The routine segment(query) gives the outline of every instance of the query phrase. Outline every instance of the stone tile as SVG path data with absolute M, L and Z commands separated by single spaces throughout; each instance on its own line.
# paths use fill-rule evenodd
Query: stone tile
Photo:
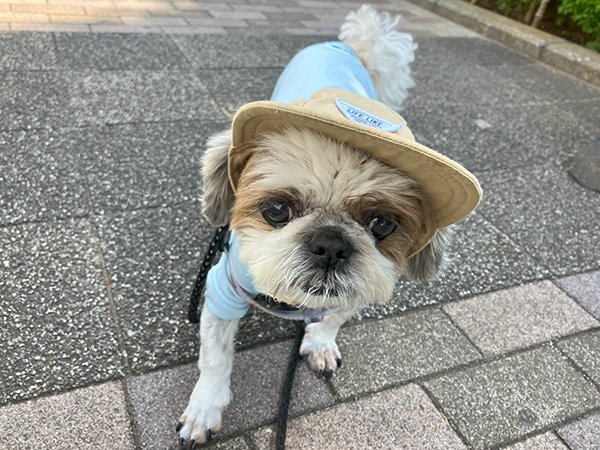
M 0 70 L 30 70 L 51 69 L 57 67 L 57 60 L 51 35 L 36 33 L 2 33 L 0 36 L 0 47 L 2 51 L 0 54 Z
M 119 383 L 109 383 L 75 390 L 50 397 L 42 398 L 22 403 L 10 405 L 0 408 L 0 421 L 2 428 L 0 435 L 0 448 L 6 449 L 29 448 L 34 440 L 37 449 L 65 450 L 75 448 L 98 449 L 116 448 L 121 449 L 134 449 L 123 389 Z
M 501 230 L 506 233 L 529 254 L 559 276 L 594 269 L 600 266 L 600 255 L 595 248 L 600 239 L 600 229 L 597 225 L 597 213 L 600 209 L 600 198 L 596 193 L 581 187 L 560 167 L 546 164 L 509 171 L 480 174 L 479 179 L 482 184 L 485 195 L 478 211 Z
M 231 439 L 218 441 L 211 445 L 206 445 L 202 448 L 206 448 L 210 450 L 251 450 L 243 437 L 237 437 Z
M 49 15 L 45 14 L 21 13 L 7 12 L 0 12 L 0 22 L 21 23 L 49 23 Z
M 159 26 L 134 26 L 122 24 L 103 24 L 101 25 L 91 25 L 90 28 L 93 33 L 111 33 L 126 34 L 124 33 L 142 34 L 146 35 L 154 33 L 161 33 L 163 29 Z
M 480 355 L 444 314 L 434 308 L 422 311 L 412 312 L 407 315 L 379 321 L 375 321 L 344 328 L 337 339 L 344 363 L 332 381 L 338 394 L 345 398 L 355 396 L 367 391 L 374 391 L 390 385 L 402 382 L 476 360 Z
M 284 375 L 291 347 L 290 342 L 272 345 L 236 353 L 232 376 L 233 399 L 226 411 L 224 419 L 224 428 L 219 432 L 218 437 L 257 427 L 274 420 Z M 178 444 L 174 428 L 187 403 L 198 376 L 198 371 L 195 363 L 128 379 L 128 390 L 132 401 L 135 420 L 140 433 L 141 447 L 145 449 L 178 449 Z M 292 393 L 291 413 L 292 417 L 313 408 L 320 408 L 333 404 L 334 400 L 325 383 L 317 379 L 303 364 L 298 368 Z
M 565 339 L 558 344 L 558 347 L 572 359 L 578 366 L 582 368 L 589 377 L 598 385 L 600 385 L 600 331 L 594 331 L 594 332 Z
M 216 27 L 239 28 L 243 30 L 248 29 L 248 24 L 245 20 L 237 19 L 226 19 L 204 18 L 191 18 L 186 20 L 190 25 L 200 27 L 208 27 L 212 26 Z
M 85 220 L 69 220 L 0 228 L 0 247 L 2 251 L 0 270 L 0 379 L 0 404 L 120 376 L 122 366 L 117 344 L 115 325 L 112 320 L 95 239 L 89 222 Z
M 530 63 L 516 66 L 512 65 L 489 68 L 502 78 L 515 84 L 530 92 L 531 95 L 541 101 L 562 105 L 563 102 L 588 101 L 595 98 L 600 100 L 600 89 L 579 80 L 549 66 L 536 63 L 529 59 L 522 58 Z
M 187 27 L 161 27 L 161 29 L 164 33 L 171 34 L 224 34 L 228 31 L 221 27 L 209 27 L 189 26 Z
M 557 436 L 551 432 L 546 432 L 548 433 L 541 434 L 504 448 L 504 450 L 569 450 L 569 448 L 563 444 Z
M 569 446 L 573 450 L 597 450 L 600 446 L 600 414 L 596 414 L 565 426 L 559 429 L 558 433 L 561 437 Z
M 139 72 L 128 71 L 124 72 L 69 72 L 71 97 L 69 108 L 69 114 L 71 121 L 81 125 L 113 124 L 117 123 L 207 119 L 211 121 L 218 121 L 224 118 L 222 113 L 210 98 L 206 89 L 194 73 L 173 71 Z
M 474 171 L 493 170 L 535 165 L 549 161 L 565 161 L 572 157 L 581 146 L 585 146 L 595 138 L 595 132 L 556 106 L 550 105 L 487 106 L 481 105 L 455 105 L 420 103 L 419 98 L 411 95 L 402 114 L 417 137 L 423 137 L 437 150 Z
M 254 10 L 253 11 L 245 10 L 247 11 L 235 10 L 231 11 L 221 10 L 210 11 L 210 14 L 217 19 L 234 19 L 232 20 L 241 19 L 243 20 L 248 19 L 266 19 L 267 17 L 262 12 Z
M 110 16 L 104 17 L 100 16 L 80 15 L 50 15 L 50 22 L 58 24 L 85 24 L 89 25 L 94 24 L 94 25 L 115 24 L 122 24 L 123 20 L 119 17 Z
M 88 32 L 90 31 L 90 25 L 66 24 L 34 24 L 21 23 L 17 24 L 11 24 L 11 31 L 30 31 L 50 33 L 55 32 L 57 33 Z
M 487 355 L 497 355 L 533 345 L 558 337 L 599 326 L 598 322 L 549 281 L 544 281 L 486 294 L 443 306 L 444 311 L 449 314 L 455 324 L 463 330 L 474 344 Z
M 69 86 L 63 74 L 53 71 L 9 71 L 0 73 L 0 84 L 3 88 L 3 100 L 0 104 L 0 131 L 49 127 L 61 122 L 69 102 L 68 90 Z
M 416 385 L 409 385 L 382 392 L 355 402 L 345 403 L 292 420 L 288 424 L 286 444 L 287 448 L 302 449 L 332 448 L 357 449 L 421 448 L 434 449 L 463 449 L 465 446 L 451 428 L 446 420 L 436 409 L 422 389 Z M 263 428 L 253 433 L 253 439 L 260 450 L 274 448 L 275 432 L 270 428 Z
M 268 100 L 271 96 L 274 87 L 281 72 L 280 68 L 270 69 L 255 68 L 253 69 L 221 70 L 204 70 L 197 73 L 199 77 L 207 87 L 213 98 L 217 103 L 231 113 L 235 113 L 239 107 L 248 102 L 260 100 Z
M 571 102 L 566 101 L 560 103 L 560 108 L 566 111 L 584 124 L 586 127 L 598 130 L 598 117 L 600 117 L 600 100 L 589 100 L 591 101 Z
M 594 272 L 586 273 L 560 279 L 555 281 L 557 285 L 573 298 L 591 314 L 598 319 L 600 319 L 600 270 Z
M 169 37 L 160 35 L 112 34 L 61 34 L 56 35 L 55 40 L 61 62 L 65 67 L 73 69 L 88 68 L 103 70 L 129 70 L 142 69 L 153 70 L 184 67 L 187 63 L 178 48 Z
M 437 280 L 419 283 L 403 280 L 398 284 L 394 298 L 387 304 L 370 306 L 361 313 L 364 317 L 379 317 L 422 306 L 455 300 L 505 288 L 548 277 L 550 272 L 544 269 L 509 238 L 500 232 L 477 214 L 473 214 L 457 226 L 454 238 L 447 253 L 450 259 L 448 266 L 442 271 Z
M 228 123 L 216 124 L 209 123 L 201 125 L 197 122 L 166 122 L 115 126 L 96 128 L 83 132 L 77 150 L 80 154 L 83 167 L 88 179 L 88 184 L 95 211 L 101 212 L 117 209 L 126 209 L 173 204 L 190 200 L 198 200 L 201 192 L 200 163 L 204 144 L 209 136 L 226 128 Z
M 534 350 L 444 376 L 425 383 L 426 387 L 438 401 L 445 415 L 449 417 L 475 449 L 483 449 L 516 440 L 520 437 L 581 414 L 600 405 L 600 396 L 595 388 L 552 348 L 539 348 Z
M 79 162 L 76 156 L 77 148 L 73 133 L 36 130 L 27 132 L 22 131 L 0 132 L 0 166 L 4 168 L 0 174 L 0 226 L 12 223 L 87 215 L 88 209 L 83 179 L 80 173 Z

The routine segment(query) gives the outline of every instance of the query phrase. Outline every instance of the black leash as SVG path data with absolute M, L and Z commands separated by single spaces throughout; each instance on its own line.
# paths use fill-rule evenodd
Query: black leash
M 188 312 L 188 320 L 193 323 L 199 323 L 200 318 L 200 314 L 198 311 L 199 304 L 205 285 L 207 276 L 217 252 L 218 251 L 224 251 L 224 241 L 229 228 L 228 225 L 217 228 L 204 257 L 201 267 L 193 287 Z
M 305 330 L 305 325 L 303 321 L 296 321 L 296 335 L 293 347 L 290 356 L 287 367 L 279 403 L 276 440 L 275 450 L 284 450 L 287 431 L 287 423 L 294 377 L 298 362 L 302 359 L 299 352 Z
M 296 335 L 286 370 L 278 410 L 277 430 L 276 439 L 276 450 L 284 450 L 287 430 L 287 423 L 294 377 L 298 362 L 302 359 L 299 352 L 305 329 L 305 323 L 300 320 L 296 320 Z M 207 276 L 216 255 L 218 251 L 222 252 L 227 244 L 225 242 L 229 227 L 228 225 L 217 228 L 204 257 L 200 270 L 194 284 L 190 300 L 188 312 L 188 318 L 191 323 L 198 323 L 200 319 L 200 314 L 198 310 L 200 299 L 203 293 Z

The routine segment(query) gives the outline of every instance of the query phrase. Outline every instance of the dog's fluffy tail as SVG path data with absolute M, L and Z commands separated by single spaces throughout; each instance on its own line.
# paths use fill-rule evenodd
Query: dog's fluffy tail
M 379 100 L 396 110 L 400 111 L 410 88 L 414 86 L 410 71 L 410 64 L 414 59 L 414 51 L 417 47 L 411 34 L 400 32 L 396 29 L 401 16 L 392 17 L 387 13 L 380 14 L 371 5 L 363 5 L 356 11 L 349 13 L 340 29 L 339 39 L 349 45 L 363 62 L 373 78 L 375 86 L 379 96 Z

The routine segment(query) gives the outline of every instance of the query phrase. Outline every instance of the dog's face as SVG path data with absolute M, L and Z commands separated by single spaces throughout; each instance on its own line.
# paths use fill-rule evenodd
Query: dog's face
M 257 142 L 240 178 L 231 210 L 231 226 L 237 229 L 240 236 L 240 258 L 248 267 L 258 291 L 293 305 L 310 307 L 337 306 L 353 307 L 389 299 L 400 274 L 419 241 L 423 219 L 423 202 L 417 185 L 399 171 L 372 158 L 365 153 L 310 131 L 289 129 L 279 133 L 267 135 Z M 210 162 L 205 157 L 205 213 L 211 218 L 211 186 L 206 185 Z M 221 188 L 218 198 L 227 197 Z

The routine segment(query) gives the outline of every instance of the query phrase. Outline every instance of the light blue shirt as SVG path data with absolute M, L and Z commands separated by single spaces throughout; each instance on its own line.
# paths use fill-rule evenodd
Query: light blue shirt
M 326 42 L 309 46 L 295 55 L 279 77 L 271 98 L 272 101 L 287 103 L 300 99 L 310 99 L 318 90 L 326 88 L 336 88 L 357 93 L 368 98 L 377 99 L 376 91 L 369 73 L 349 46 L 340 42 Z M 250 307 L 250 303 L 237 292 L 228 277 L 232 277 L 251 297 L 257 295 L 251 275 L 246 267 L 239 259 L 239 238 L 232 229 L 229 242 L 229 252 L 224 252 L 219 261 L 208 273 L 205 295 L 205 303 L 212 313 L 225 321 L 243 317 Z

